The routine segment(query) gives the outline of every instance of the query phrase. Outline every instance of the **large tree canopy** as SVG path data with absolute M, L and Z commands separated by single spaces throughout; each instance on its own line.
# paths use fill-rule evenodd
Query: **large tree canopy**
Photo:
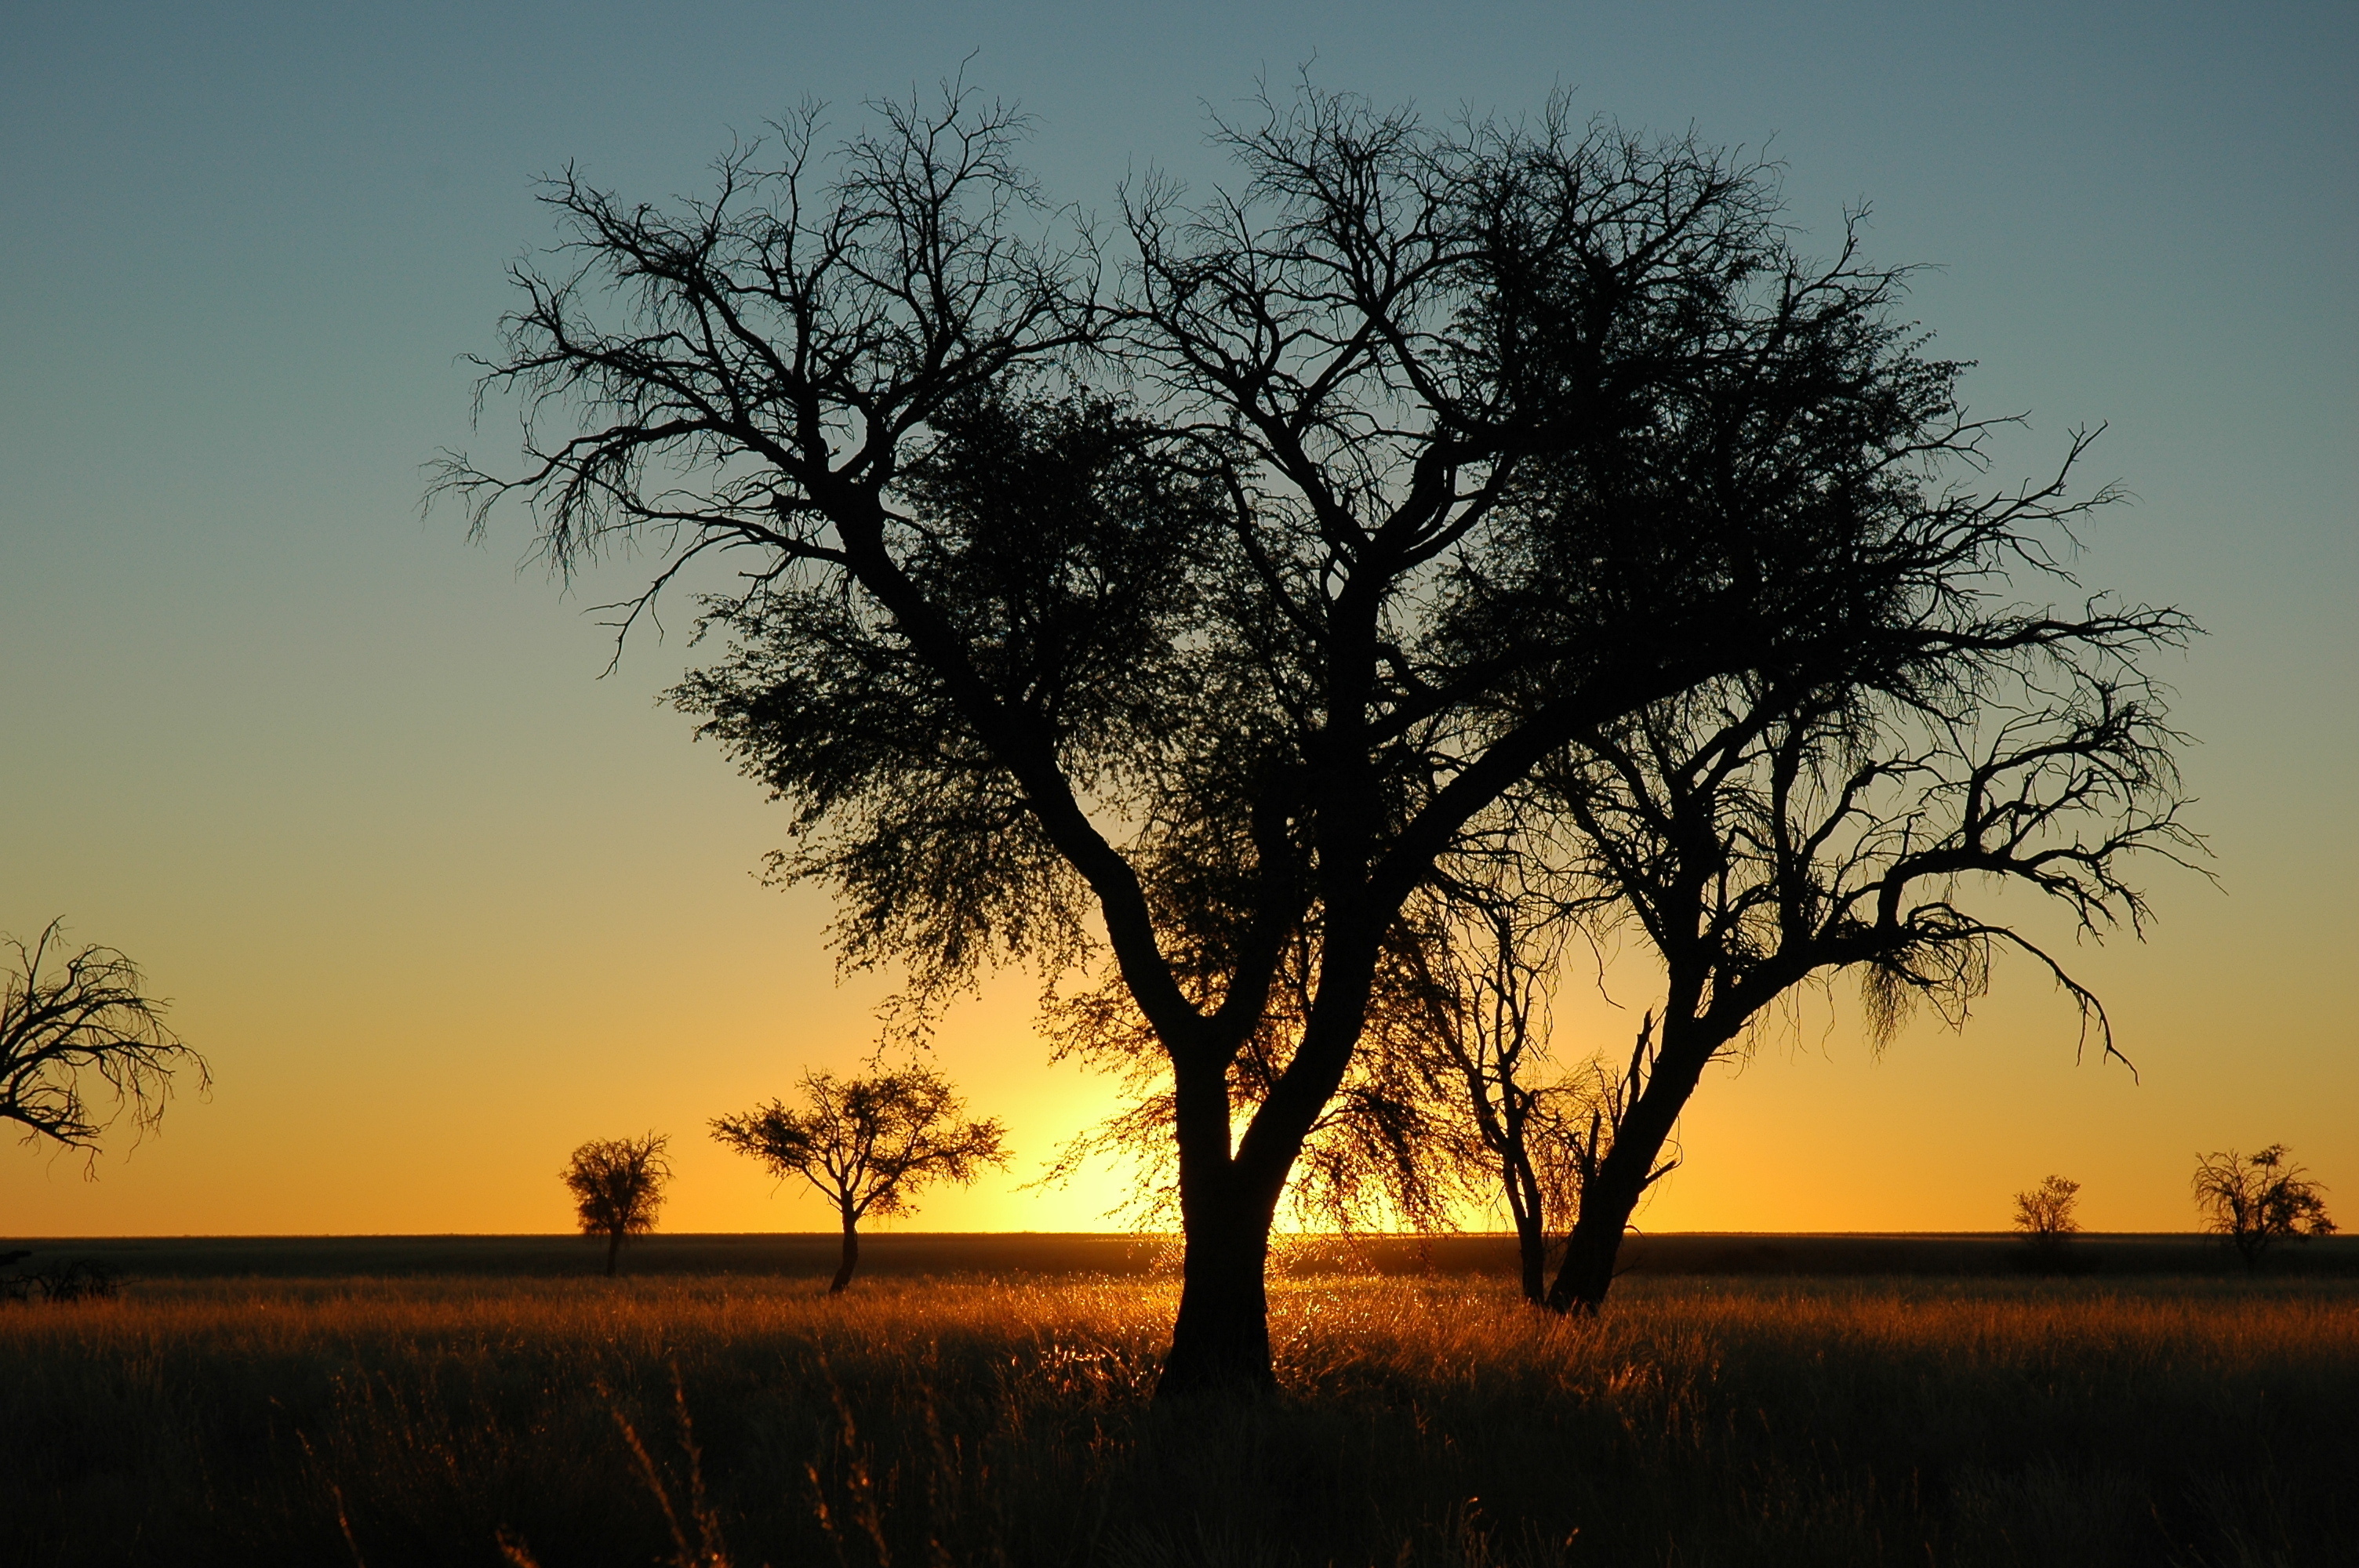
M 1892 312 L 1904 279 L 1840 247 L 1821 265 L 1794 249 L 1769 166 L 1568 117 L 1447 124 L 1310 89 L 1219 130 L 1237 179 L 1199 197 L 1152 176 L 1125 192 L 1117 233 L 1089 233 L 1046 209 L 1013 160 L 1019 120 L 952 92 L 937 110 L 897 105 L 827 160 L 814 116 L 722 160 L 712 197 L 666 209 L 626 202 L 569 173 L 546 193 L 570 234 L 553 266 L 516 272 L 524 299 L 484 384 L 522 394 L 530 413 L 525 471 L 499 479 L 455 460 L 447 479 L 482 508 L 521 492 L 560 568 L 648 539 L 670 552 L 630 613 L 708 552 L 741 562 L 740 590 L 710 607 L 731 651 L 679 696 L 796 816 L 783 870 L 836 888 L 847 957 L 907 963 L 923 997 L 1005 956 L 1062 970 L 1103 952 L 1169 1067 L 1187 1262 L 1166 1389 L 1270 1379 L 1263 1270 L 1270 1218 L 1299 1155 L 1347 1078 L 1404 904 L 1543 762 L 1709 683 L 1806 667 L 1870 683 L 1940 649 L 2038 643 L 2106 617 L 2014 605 L 2005 571 L 2041 561 L 2049 525 L 2073 509 L 2055 486 L 1984 496 L 1949 487 L 1984 439 L 1956 399 L 1957 373 Z M 1275 1054 L 1261 1049 L 1280 986 L 1299 992 Z M 1235 1118 L 1241 1061 L 1257 1078 Z

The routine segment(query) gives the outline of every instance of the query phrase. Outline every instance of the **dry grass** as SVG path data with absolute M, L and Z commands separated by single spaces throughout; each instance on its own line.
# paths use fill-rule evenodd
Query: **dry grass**
M 2102 1289 L 2088 1281 L 1639 1282 L 1597 1324 L 1563 1324 L 1528 1313 L 1492 1282 L 1319 1279 L 1277 1287 L 1275 1323 L 1286 1397 L 1265 1404 L 1158 1411 L 1147 1400 L 1172 1303 L 1169 1284 L 1148 1280 L 872 1281 L 832 1302 L 808 1282 L 674 1279 L 148 1282 L 119 1301 L 0 1310 L 0 1467 L 12 1505 L 0 1558 L 29 1563 L 365 1563 L 369 1567 L 534 1560 L 549 1568 L 656 1562 L 980 1563 L 2304 1563 L 2359 1558 L 2359 1290 L 2343 1281 L 2186 1281 Z

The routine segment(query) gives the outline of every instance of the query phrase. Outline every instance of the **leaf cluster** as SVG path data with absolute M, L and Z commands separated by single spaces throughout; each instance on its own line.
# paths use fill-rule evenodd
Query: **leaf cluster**
M 832 573 L 785 573 L 712 610 L 708 625 L 734 637 L 729 655 L 672 693 L 773 795 L 792 804 L 795 849 L 773 858 L 781 878 L 824 880 L 842 895 L 838 930 L 847 962 L 905 961 L 921 992 L 956 984 L 995 951 L 1035 955 L 1054 968 L 1083 952 L 1087 889 L 1045 830 L 1031 796 L 972 719 L 970 686 L 1082 796 L 1120 817 L 1166 820 L 1215 748 L 1185 727 L 1236 683 L 1204 600 L 1219 547 L 1219 502 L 1201 476 L 1173 463 L 1159 434 L 1111 397 L 1076 395 L 1055 401 L 971 401 L 938 415 L 933 443 L 903 477 L 910 514 L 887 524 L 888 546 L 940 637 L 962 651 L 955 679 L 924 656 L 903 622 Z

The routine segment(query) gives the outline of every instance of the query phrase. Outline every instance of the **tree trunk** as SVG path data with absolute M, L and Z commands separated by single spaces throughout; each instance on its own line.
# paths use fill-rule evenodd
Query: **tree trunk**
M 1701 1040 L 1677 1041 L 1667 1021 L 1663 1048 L 1654 1062 L 1653 1074 L 1615 1129 L 1613 1144 L 1580 1193 L 1578 1215 L 1561 1266 L 1546 1300 L 1552 1311 L 1593 1315 L 1610 1290 L 1620 1247 L 1630 1218 L 1648 1186 L 1663 1147 L 1713 1051 Z
M 1181 1295 L 1169 1349 L 1155 1391 L 1158 1400 L 1224 1391 L 1265 1393 L 1276 1388 L 1268 1336 L 1265 1267 L 1276 1193 L 1261 1203 L 1231 1151 L 1226 1065 L 1208 1056 L 1184 1065 L 1175 1060 L 1175 1126 L 1180 1155 L 1180 1202 L 1184 1246 Z
M 623 1234 L 618 1230 L 609 1231 L 605 1272 L 606 1277 L 611 1278 L 616 1276 L 619 1250 Z
M 1541 1206 L 1527 1191 L 1525 1203 L 1516 1205 L 1514 1215 L 1518 1244 L 1521 1290 L 1525 1300 L 1534 1305 L 1543 1304 L 1546 1297 L 1545 1271 L 1547 1238 Z
M 855 1270 L 858 1260 L 858 1240 L 855 1217 L 847 1213 L 842 1218 L 842 1234 L 840 1265 L 828 1288 L 828 1294 L 839 1294 L 844 1292 Z
M 1276 1388 L 1269 1337 L 1265 1275 L 1269 1217 L 1248 1212 L 1205 1216 L 1187 1223 L 1181 1296 L 1169 1350 L 1155 1391 L 1158 1400 L 1224 1390 L 1261 1395 Z
M 1544 1305 L 1547 1238 L 1545 1202 L 1529 1148 L 1528 1098 L 1515 1080 L 1516 1053 L 1500 1052 L 1490 1074 L 1461 1049 L 1455 1053 L 1473 1106 L 1480 1135 L 1497 1160 L 1502 1189 L 1517 1240 L 1521 1290 L 1527 1303 Z M 1495 1102 L 1492 1097 L 1493 1073 L 1500 1092 Z
M 1594 1192 L 1598 1184 L 1592 1183 L 1592 1190 L 1583 1193 L 1579 1216 L 1568 1244 L 1565 1258 L 1547 1297 L 1547 1305 L 1555 1312 L 1593 1315 L 1602 1304 L 1614 1280 L 1619 1247 L 1639 1195 L 1636 1191 L 1616 1197 Z
M 1156 1390 L 1158 1400 L 1217 1391 L 1264 1394 L 1276 1390 L 1268 1332 L 1266 1277 L 1269 1234 L 1280 1194 L 1313 1122 L 1337 1089 L 1360 1035 L 1374 973 L 1375 934 L 1364 932 L 1352 943 L 1331 931 L 1322 957 L 1321 989 L 1293 1060 L 1252 1118 L 1232 1155 L 1227 1052 L 1174 1050 L 1174 1124 L 1179 1153 L 1181 1216 L 1185 1243 L 1182 1291 L 1170 1348 Z

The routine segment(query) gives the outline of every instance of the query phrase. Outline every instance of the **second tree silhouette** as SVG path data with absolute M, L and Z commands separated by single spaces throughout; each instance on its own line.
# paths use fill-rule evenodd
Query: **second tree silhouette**
M 801 1080 L 803 1107 L 790 1107 L 777 1099 L 747 1114 L 714 1119 L 712 1134 L 720 1142 L 756 1158 L 778 1176 L 800 1175 L 837 1207 L 842 1229 L 841 1263 L 829 1287 L 830 1294 L 844 1291 L 857 1265 L 859 1220 L 909 1212 L 916 1190 L 936 1180 L 970 1184 L 985 1163 L 1006 1168 L 1005 1127 L 996 1119 L 964 1122 L 962 1103 L 946 1079 L 929 1068 L 913 1065 L 869 1077 L 839 1078 L 829 1072 L 806 1070 Z

